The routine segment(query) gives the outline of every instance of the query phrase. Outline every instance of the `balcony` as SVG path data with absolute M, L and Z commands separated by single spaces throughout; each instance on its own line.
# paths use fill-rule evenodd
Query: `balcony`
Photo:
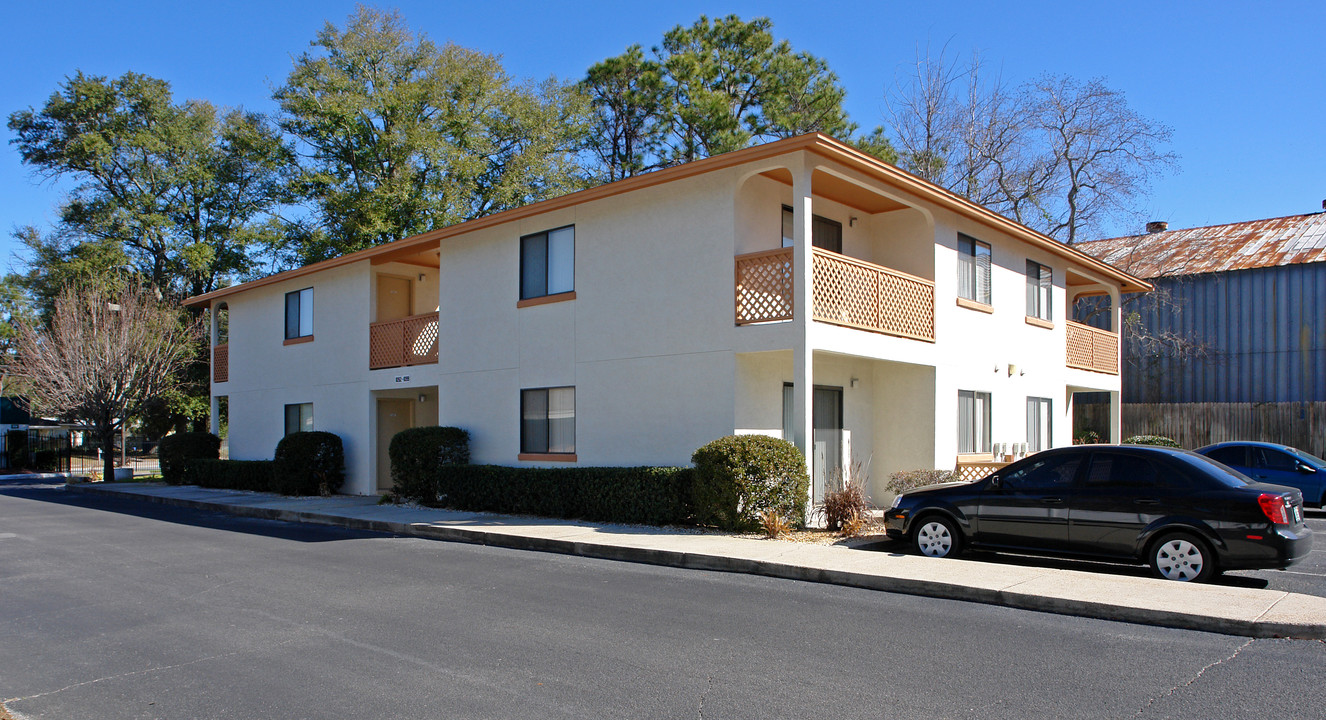
M 1115 375 L 1119 375 L 1119 337 L 1117 333 L 1070 321 L 1067 324 L 1067 354 L 1066 363 L 1068 367 Z
M 212 369 L 213 375 L 213 382 L 220 383 L 228 381 L 228 344 L 218 344 L 213 347 Z
M 408 366 L 438 362 L 439 314 L 433 312 L 370 325 L 370 369 L 377 369 Z
M 822 249 L 812 248 L 813 290 L 812 294 L 813 320 L 826 323 L 905 338 L 934 342 L 934 283 L 930 281 Z M 793 316 L 793 248 L 782 248 L 737 256 L 735 260 L 736 325 L 792 320 Z

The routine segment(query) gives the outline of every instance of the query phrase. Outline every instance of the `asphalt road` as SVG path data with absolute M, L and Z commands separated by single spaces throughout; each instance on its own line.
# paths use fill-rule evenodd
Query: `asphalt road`
M 39 487 L 0 484 L 0 698 L 21 717 L 62 720 L 129 718 L 830 718 L 931 717 L 972 718 L 1319 718 L 1326 706 L 1326 644 L 1314 641 L 1262 640 L 1148 627 L 762 577 L 693 571 L 239 518 Z

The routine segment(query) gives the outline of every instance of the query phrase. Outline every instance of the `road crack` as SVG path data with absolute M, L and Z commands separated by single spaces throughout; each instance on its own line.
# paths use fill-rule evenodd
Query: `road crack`
M 0 704 L 8 705 L 12 703 L 26 701 L 57 694 L 73 689 L 106 681 L 175 669 L 213 660 L 225 658 L 255 652 L 251 649 L 244 649 L 195 659 L 187 662 L 166 666 L 160 666 L 87 680 L 71 684 L 61 688 L 26 696 L 4 699 Z M 287 644 L 295 640 L 287 640 L 262 648 L 267 649 Z
M 1238 647 L 1229 656 L 1209 664 L 1202 668 L 1190 679 L 1149 700 L 1136 714 L 1140 718 L 1151 706 L 1160 701 L 1170 697 L 1179 691 L 1191 686 L 1199 680 L 1208 670 L 1233 660 L 1245 649 L 1254 643 L 1257 639 L 1249 639 Z
M 704 707 L 706 698 L 713 688 L 713 676 L 711 675 L 707 677 L 705 690 L 701 693 L 698 711 L 698 716 L 700 720 L 704 720 Z

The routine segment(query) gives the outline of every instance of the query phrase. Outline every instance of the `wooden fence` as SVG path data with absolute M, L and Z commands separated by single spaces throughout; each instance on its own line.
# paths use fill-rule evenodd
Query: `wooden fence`
M 1288 402 L 1284 403 L 1174 403 L 1156 404 L 1126 403 L 1122 405 L 1122 428 L 1124 437 L 1141 434 L 1161 435 L 1176 440 L 1181 446 L 1191 449 L 1218 442 L 1237 440 L 1251 440 L 1273 442 L 1289 445 L 1320 456 L 1326 455 L 1326 402 Z

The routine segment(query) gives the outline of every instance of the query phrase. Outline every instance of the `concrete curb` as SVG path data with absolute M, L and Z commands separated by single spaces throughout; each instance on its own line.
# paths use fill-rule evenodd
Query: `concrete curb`
M 945 580 L 898 577 L 838 568 L 825 568 L 766 559 L 734 557 L 711 553 L 594 542 L 422 523 L 376 520 L 312 511 L 292 510 L 131 492 L 127 489 L 85 484 L 70 484 L 65 489 L 90 494 L 132 498 L 153 503 L 226 513 L 237 516 L 332 526 L 440 540 L 691 569 L 750 574 L 945 599 L 976 602 L 1026 610 L 1258 638 L 1284 637 L 1326 640 L 1326 615 L 1315 607 L 1295 608 L 1295 603 L 1326 607 L 1326 599 L 1285 592 L 1255 619 L 1217 616 L 1198 612 L 1131 605 L 1097 599 L 1052 596 L 1010 588 L 984 587 Z M 1277 620 L 1265 617 L 1283 603 L 1287 606 L 1281 615 L 1308 615 L 1310 620 Z

